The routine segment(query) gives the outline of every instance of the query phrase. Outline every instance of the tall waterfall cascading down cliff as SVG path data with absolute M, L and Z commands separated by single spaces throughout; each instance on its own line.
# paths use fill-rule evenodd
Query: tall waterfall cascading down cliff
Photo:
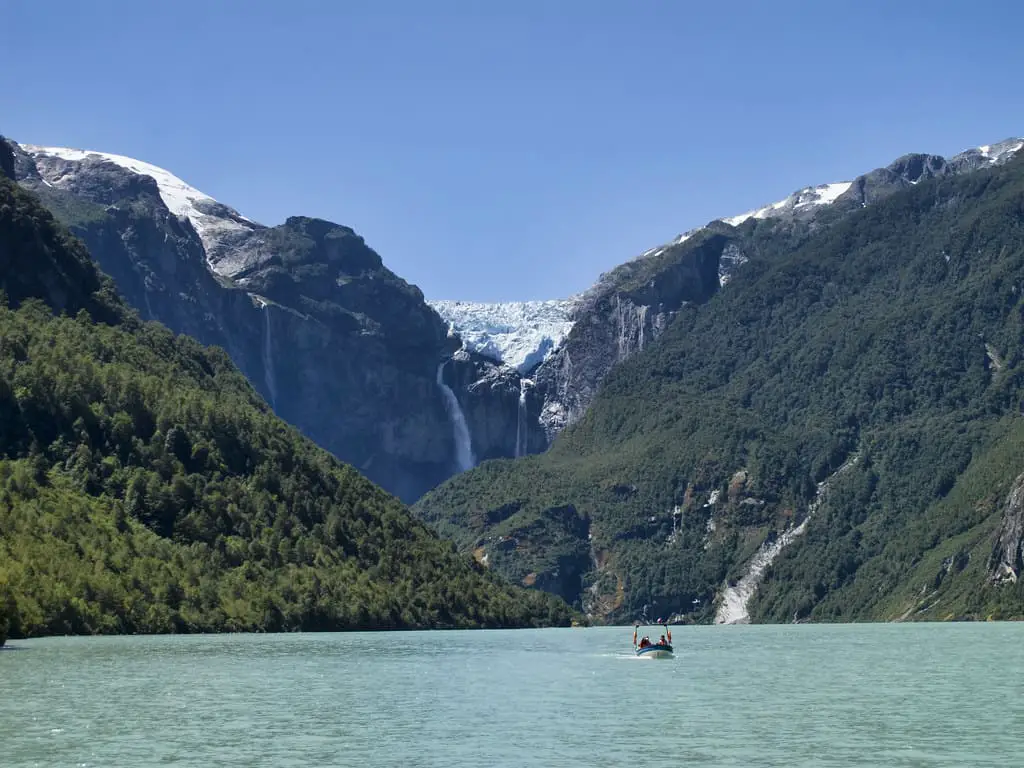
M 528 432 L 529 426 L 527 422 L 528 417 L 526 395 L 527 397 L 527 386 L 534 384 L 530 379 L 521 378 L 519 383 L 520 389 L 518 404 L 517 429 L 516 437 L 515 458 L 523 457 L 528 451 Z
M 447 360 L 438 365 L 436 379 L 444 397 L 445 407 L 452 424 L 456 460 L 459 471 L 467 471 L 475 466 L 471 437 L 463 410 L 454 392 L 444 381 L 444 370 Z
M 277 390 L 274 369 L 272 338 L 272 322 L 269 303 L 263 302 L 261 307 L 264 313 L 265 321 L 263 359 L 265 382 L 271 407 L 276 410 Z

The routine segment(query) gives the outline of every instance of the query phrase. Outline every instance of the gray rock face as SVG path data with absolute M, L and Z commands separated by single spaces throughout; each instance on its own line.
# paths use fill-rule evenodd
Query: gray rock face
M 926 179 L 944 176 L 958 171 L 945 158 L 936 155 L 916 154 L 909 154 L 898 159 L 887 167 L 874 170 L 855 179 L 850 188 L 837 202 L 841 207 L 843 203 L 854 203 L 864 206 L 874 203 L 900 190 L 914 185 Z
M 386 269 L 377 254 L 349 228 L 298 216 L 275 228 L 248 223 L 215 240 L 217 253 L 209 254 L 190 219 L 171 214 L 154 180 L 98 158 L 75 162 L 52 157 L 41 163 L 15 146 L 17 178 L 40 196 L 46 205 L 79 236 L 128 302 L 146 319 L 157 320 L 204 343 L 222 346 L 277 413 L 324 447 L 408 502 L 454 473 L 454 438 L 435 375 L 438 364 L 458 346 L 438 316 L 425 304 L 421 292 Z M 205 203 L 204 214 L 217 206 Z
M 1024 143 L 1022 139 L 1007 139 L 997 144 L 965 151 L 950 158 L 929 154 L 909 154 L 903 156 L 884 168 L 877 169 L 855 179 L 848 191 L 836 201 L 840 208 L 843 203 L 856 203 L 862 206 L 868 205 L 889 195 L 925 180 L 949 175 L 967 173 L 1007 162 L 1019 151 Z
M 549 442 L 560 431 L 583 415 L 604 378 L 615 365 L 627 359 L 656 339 L 684 304 L 706 302 L 721 287 L 720 270 L 723 254 L 731 244 L 725 235 L 709 230 L 696 238 L 666 247 L 622 265 L 604 276 L 581 300 L 574 311 L 575 325 L 560 348 L 537 368 L 534 375 L 543 404 L 539 418 Z M 732 263 L 742 263 L 742 253 L 734 245 L 727 253 Z
M 478 461 L 506 457 L 517 457 L 543 452 L 548 446 L 547 436 L 540 423 L 543 400 L 534 381 L 519 374 L 517 370 L 480 355 L 460 350 L 446 368 L 447 377 L 461 404 L 471 433 L 474 455 Z
M 1016 582 L 1024 570 L 1024 474 L 1017 477 L 1004 504 L 1002 523 L 990 562 L 990 576 L 994 582 Z

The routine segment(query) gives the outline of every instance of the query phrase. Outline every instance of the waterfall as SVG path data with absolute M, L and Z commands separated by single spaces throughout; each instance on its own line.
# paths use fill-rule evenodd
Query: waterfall
M 157 321 L 157 317 L 153 310 L 151 305 L 148 287 L 144 285 L 142 293 L 143 293 L 144 302 L 147 312 L 147 317 L 144 319 L 151 321 Z
M 527 442 L 527 422 L 526 387 L 529 381 L 521 378 L 519 384 L 520 390 L 519 394 L 515 454 L 516 459 L 526 454 L 528 449 Z
M 623 300 L 620 296 L 616 296 L 614 320 L 618 325 L 618 361 L 624 360 L 633 354 L 643 349 L 646 341 L 645 336 L 646 317 L 649 309 L 648 305 L 636 305 L 630 299 Z
M 274 365 L 272 343 L 272 328 L 270 306 L 268 302 L 262 302 L 262 308 L 265 318 L 265 327 L 263 351 L 263 359 L 265 382 L 269 398 L 270 405 L 276 410 L 276 402 L 277 398 L 276 383 L 274 373 Z
M 858 462 L 861 455 L 857 451 L 837 470 L 817 485 L 815 497 L 809 506 L 805 518 L 799 525 L 784 532 L 771 543 L 765 542 L 750 560 L 746 574 L 732 587 L 728 587 L 721 593 L 721 601 L 716 612 L 715 624 L 747 624 L 750 620 L 748 606 L 763 578 L 765 573 L 782 550 L 803 534 L 806 530 L 810 521 L 827 497 L 831 482 Z
M 443 376 L 444 367 L 447 361 L 443 361 L 438 367 L 436 379 L 444 397 L 445 407 L 452 424 L 456 453 L 456 459 L 459 471 L 465 471 L 472 468 L 475 464 L 472 448 L 470 432 L 462 409 L 456 396 L 452 390 L 445 382 Z

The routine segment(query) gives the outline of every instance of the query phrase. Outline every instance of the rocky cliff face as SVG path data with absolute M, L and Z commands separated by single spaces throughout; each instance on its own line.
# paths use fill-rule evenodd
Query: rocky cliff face
M 965 151 L 948 159 L 938 155 L 915 153 L 902 156 L 886 167 L 874 170 L 857 178 L 851 185 L 849 190 L 837 202 L 849 204 L 869 205 L 903 189 L 913 186 L 924 180 L 950 175 L 966 173 L 982 168 L 1005 163 L 1019 151 L 1024 144 L 1021 139 L 1008 139 L 999 143 Z
M 462 407 L 471 435 L 474 457 L 477 462 L 490 459 L 518 457 L 543 452 L 549 443 L 540 423 L 540 414 L 544 403 L 535 382 L 513 368 L 476 353 L 461 348 L 445 368 L 445 378 L 453 388 Z
M 602 276 L 595 286 L 581 296 L 562 301 L 533 302 L 535 311 L 526 316 L 532 303 L 488 305 L 454 302 L 433 303 L 465 345 L 454 358 L 447 375 L 466 413 L 477 460 L 542 453 L 558 433 L 583 415 L 607 372 L 655 340 L 684 304 L 706 302 L 747 258 L 729 236 L 734 228 L 719 222 L 696 234 L 650 251 Z
M 721 233 L 710 232 L 694 240 L 678 242 L 622 265 L 601 278 L 597 284 L 580 299 L 573 312 L 575 323 L 564 343 L 535 370 L 537 390 L 543 401 L 540 418 L 548 442 L 560 431 L 583 415 L 603 379 L 614 366 L 641 350 L 657 338 L 684 303 L 705 303 L 720 287 L 719 270 L 728 241 Z
M 99 322 L 114 323 L 122 321 L 122 312 L 129 312 L 115 296 L 112 281 L 97 272 L 87 251 L 82 245 L 37 216 L 37 204 L 30 196 L 15 193 L 15 159 L 8 145 L 0 137 L 0 190 L 4 198 L 0 204 L 4 209 L 0 231 L 0 303 L 16 307 L 27 300 L 42 299 L 52 310 L 74 316 L 84 310 Z
M 235 290 L 229 281 L 220 280 L 208 269 L 203 244 L 190 223 L 174 216 L 163 202 L 156 182 L 150 177 L 136 174 L 112 163 L 90 158 L 79 163 L 44 155 L 34 157 L 15 146 L 16 172 L 19 183 L 35 192 L 46 206 L 84 241 L 104 272 L 114 279 L 119 291 L 145 320 L 159 320 L 176 331 L 225 348 L 248 375 L 260 365 L 258 344 L 245 344 L 243 338 L 235 332 L 240 320 L 250 321 L 253 300 L 243 291 Z
M 333 453 L 400 497 L 411 501 L 455 471 L 455 437 L 436 376 L 438 366 L 458 345 L 438 316 L 425 304 L 421 292 L 385 269 L 379 256 L 351 229 L 320 220 L 296 217 L 277 227 L 263 227 L 214 202 L 200 199 L 200 208 L 173 212 L 175 190 L 164 177 L 144 175 L 102 156 L 49 154 L 44 150 L 25 151 L 15 146 L 18 181 L 35 191 L 85 244 L 125 297 L 145 319 L 159 320 L 174 330 L 223 347 L 278 414 Z

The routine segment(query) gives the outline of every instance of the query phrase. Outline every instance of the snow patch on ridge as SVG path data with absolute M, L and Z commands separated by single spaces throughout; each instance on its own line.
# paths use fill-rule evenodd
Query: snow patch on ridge
M 61 170 L 39 162 L 41 158 L 55 158 L 71 162 L 83 162 L 90 159 L 108 161 L 137 174 L 152 177 L 156 183 L 162 200 L 172 214 L 190 221 L 201 239 L 208 254 L 223 235 L 230 233 L 252 231 L 263 227 L 193 187 L 168 171 L 157 166 L 131 158 L 115 154 L 66 148 L 50 147 L 22 144 L 20 147 L 34 159 L 43 181 L 50 186 L 59 186 L 64 174 Z
M 733 226 L 737 226 L 751 218 L 760 219 L 767 218 L 773 214 L 783 210 L 792 210 L 809 206 L 828 205 L 833 203 L 852 186 L 852 181 L 825 184 L 801 189 L 782 200 L 739 215 L 720 219 Z
M 993 145 L 985 145 L 960 153 L 951 159 L 956 160 L 976 153 L 984 160 L 993 165 L 1000 165 L 1006 162 L 1024 147 L 1024 140 L 1017 138 L 1011 138 Z
M 429 305 L 449 324 L 450 332 L 458 333 L 467 349 L 515 368 L 523 375 L 543 360 L 562 343 L 574 324 L 571 315 L 577 299 L 498 303 L 484 303 L 444 300 L 428 301 Z

